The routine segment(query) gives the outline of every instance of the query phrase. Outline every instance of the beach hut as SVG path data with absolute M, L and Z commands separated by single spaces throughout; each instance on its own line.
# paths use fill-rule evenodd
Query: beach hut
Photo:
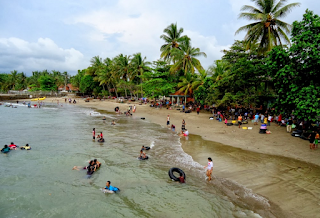
M 171 96 L 171 102 L 175 102 L 174 100 L 176 99 L 177 104 L 180 105 L 180 98 L 183 98 L 181 99 L 185 98 L 185 102 L 188 100 L 186 99 L 190 97 L 190 96 L 188 93 L 186 96 L 184 92 L 177 91 L 174 93 L 169 95 L 170 98 Z

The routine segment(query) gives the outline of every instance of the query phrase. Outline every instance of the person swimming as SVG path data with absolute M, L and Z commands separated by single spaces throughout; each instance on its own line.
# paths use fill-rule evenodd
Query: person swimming
M 31 146 L 28 145 L 30 144 L 26 144 L 26 145 L 21 147 L 21 150 L 31 150 Z
M 17 144 L 16 146 L 12 141 L 11 144 L 9 146 L 11 150 L 16 149 L 17 148 Z
M 179 181 L 181 183 L 185 183 L 185 179 L 183 175 L 184 174 L 180 174 Z
M 1 150 L 2 153 L 8 153 L 10 151 L 10 147 L 7 146 L 9 145 L 4 145 L 4 146 Z
M 98 159 L 94 159 L 93 162 L 94 166 L 95 164 L 97 169 L 98 168 L 102 165 L 101 164 L 99 161 L 96 160 Z
M 143 150 L 142 148 L 140 151 L 139 159 L 140 158 L 146 159 L 147 158 L 146 154 Z M 144 147 L 144 146 L 143 145 L 143 147 Z
M 121 190 L 120 189 L 116 187 L 111 186 L 111 182 L 109 181 L 106 182 L 106 187 L 103 189 L 112 191 L 116 192 Z
M 116 125 L 115 121 L 113 120 L 111 124 L 112 125 Z

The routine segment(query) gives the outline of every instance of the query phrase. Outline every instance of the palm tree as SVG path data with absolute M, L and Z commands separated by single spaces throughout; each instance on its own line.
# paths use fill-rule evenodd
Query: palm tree
M 99 56 L 95 56 L 89 61 L 91 62 L 91 66 L 87 68 L 86 73 L 88 75 L 92 76 L 95 82 L 96 81 L 99 79 L 95 76 L 97 76 L 99 71 L 102 70 L 104 64 L 103 63 L 102 58 L 99 57 Z
M 132 72 L 133 76 L 138 75 L 140 77 L 141 93 L 141 98 L 143 95 L 142 84 L 142 80 L 143 74 L 145 71 L 149 71 L 150 68 L 147 66 L 151 65 L 151 62 L 146 61 L 146 57 L 142 58 L 141 53 L 137 53 L 135 54 L 134 54 L 132 59 L 131 62 L 133 71 Z
M 180 78 L 181 80 L 182 81 L 178 83 L 178 88 L 180 88 L 179 91 L 184 93 L 185 95 L 185 103 L 187 103 L 187 97 L 186 99 L 187 94 L 193 95 L 193 85 L 191 85 L 195 82 L 196 78 L 196 75 L 189 73 L 188 72 L 185 76 Z
M 286 34 L 290 33 L 291 29 L 291 25 L 278 19 L 284 17 L 295 7 L 300 5 L 300 3 L 293 3 L 285 5 L 286 0 L 281 0 L 277 2 L 273 0 L 251 0 L 258 6 L 256 7 L 245 5 L 241 8 L 241 11 L 247 11 L 240 14 L 238 18 L 245 18 L 256 22 L 240 27 L 236 32 L 236 34 L 243 31 L 247 31 L 245 38 L 246 50 L 251 49 L 251 46 L 255 44 L 255 43 L 259 43 L 259 49 L 260 53 L 264 53 L 271 50 L 275 46 L 282 45 L 281 39 L 283 39 L 286 43 L 290 44 L 290 40 Z
M 199 86 L 203 85 L 204 82 L 206 77 L 208 76 L 207 72 L 205 70 L 201 70 L 200 69 L 199 74 L 200 75 L 194 74 L 197 75 L 195 79 L 192 83 L 192 90 L 197 90 Z
M 9 75 L 10 86 L 11 86 L 13 90 L 15 89 L 15 85 L 18 80 L 18 72 L 19 71 L 15 70 L 10 72 L 12 73 L 10 74 Z
M 70 76 L 71 75 L 68 75 L 67 71 L 64 71 L 62 75 L 63 75 L 64 79 L 65 90 L 66 90 L 66 86 L 69 80 Z
M 214 81 L 218 81 L 225 77 L 230 70 L 230 65 L 227 61 L 223 60 L 216 60 L 213 65 L 210 66 L 208 70 L 212 75 Z
M 183 44 L 188 37 L 186 35 L 182 35 L 183 31 L 183 28 L 178 29 L 177 24 L 173 24 L 173 23 L 163 30 L 165 34 L 163 34 L 159 37 L 165 40 L 165 44 L 162 45 L 160 49 L 161 53 L 161 55 L 160 57 L 164 59 L 166 61 L 171 62 L 172 55 L 172 51 L 176 49 L 180 49 L 181 44 Z
M 113 76 L 122 80 L 126 83 L 129 82 L 130 78 L 131 70 L 131 66 L 130 62 L 131 60 L 131 56 L 121 54 L 114 58 L 114 63 Z M 122 86 L 125 90 L 125 95 L 127 98 L 127 86 L 121 83 L 121 88 Z
M 202 56 L 207 57 L 207 55 L 198 48 L 191 47 L 191 44 L 190 39 L 188 39 L 181 45 L 180 50 L 176 49 L 172 51 L 173 60 L 175 64 L 171 66 L 170 70 L 172 74 L 173 73 L 180 71 L 178 70 L 183 70 L 185 75 L 189 72 L 193 74 L 196 68 L 199 71 L 203 70 L 203 68 L 200 62 L 196 57 Z

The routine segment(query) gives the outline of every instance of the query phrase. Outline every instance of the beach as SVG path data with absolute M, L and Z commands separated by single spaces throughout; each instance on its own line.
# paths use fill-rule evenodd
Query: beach
M 252 190 L 253 192 L 265 197 L 276 204 L 290 215 L 285 217 L 315 217 L 319 212 L 320 180 L 316 177 L 320 173 L 319 168 L 320 164 L 319 155 L 319 150 L 310 150 L 308 141 L 293 137 L 283 127 L 279 127 L 273 123 L 267 128 L 273 133 L 269 134 L 258 134 L 260 125 L 255 126 L 250 123 L 245 126 L 254 128 L 251 130 L 244 130 L 235 126 L 225 127 L 224 123 L 209 119 L 211 113 L 200 111 L 199 115 L 194 112 L 187 114 L 183 113 L 178 110 L 172 110 L 152 108 L 147 104 L 140 105 L 136 102 L 124 103 L 116 103 L 115 100 L 101 100 L 94 99 L 89 102 L 77 98 L 77 105 L 83 107 L 114 112 L 114 107 L 119 107 L 121 112 L 125 112 L 129 106 L 136 106 L 136 112 L 132 115 L 136 118 L 145 118 L 145 120 L 166 127 L 166 118 L 170 114 L 170 123 L 176 126 L 175 132 L 179 132 L 181 128 L 182 118 L 186 120 L 186 127 L 191 135 L 187 141 L 183 136 L 181 139 L 182 148 L 188 154 L 197 162 L 202 165 L 206 165 L 208 155 L 213 156 L 214 168 L 214 177 L 230 179 Z M 60 104 L 64 105 L 64 98 L 54 99 L 46 99 L 47 102 L 57 102 L 58 99 Z M 213 181 L 213 185 L 220 185 L 217 181 Z

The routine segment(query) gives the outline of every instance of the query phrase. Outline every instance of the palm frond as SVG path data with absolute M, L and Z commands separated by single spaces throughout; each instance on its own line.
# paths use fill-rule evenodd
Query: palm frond
M 243 31 L 248 31 L 249 30 L 255 26 L 261 23 L 262 22 L 254 22 L 256 23 L 252 23 L 241 27 L 236 31 L 235 35 L 238 34 Z
M 260 13 L 264 13 L 262 11 L 252 6 L 248 5 L 245 5 L 239 10 L 244 11 L 248 11 L 252 13 L 258 13 L 256 14 Z
M 289 4 L 285 6 L 274 12 L 274 17 L 277 18 L 281 18 L 287 16 L 288 13 L 291 12 L 294 7 L 298 7 L 302 4 L 298 3 L 293 3 Z

